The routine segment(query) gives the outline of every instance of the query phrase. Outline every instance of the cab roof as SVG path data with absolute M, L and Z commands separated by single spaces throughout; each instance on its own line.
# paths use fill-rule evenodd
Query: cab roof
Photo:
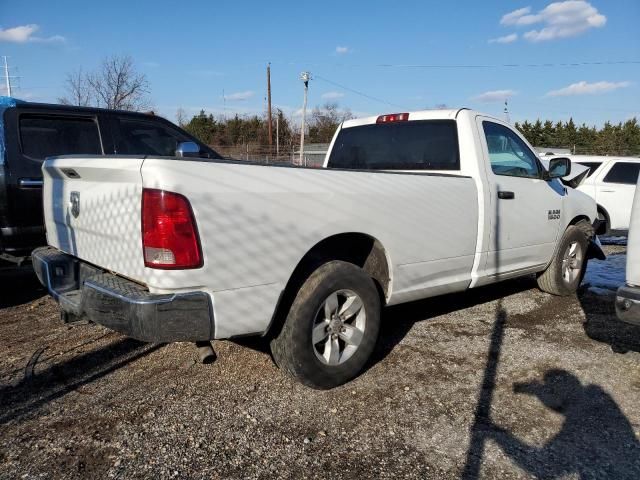
M 152 112 L 137 112 L 133 111 L 117 110 L 95 107 L 90 107 L 70 105 L 47 103 L 33 102 L 21 100 L 14 97 L 0 96 L 0 109 L 5 109 L 17 106 L 38 109 L 55 109 L 59 111 L 97 113 L 102 112 L 121 113 L 131 115 L 144 115 L 142 116 L 152 115 L 159 116 Z
M 395 112 L 383 113 L 379 115 L 360 118 L 343 121 L 342 128 L 347 128 L 372 124 L 376 124 L 379 117 L 384 116 L 406 114 L 408 115 L 408 121 L 417 120 L 455 120 L 460 112 L 465 110 L 473 114 L 478 113 L 466 108 L 459 108 L 455 109 L 437 109 L 403 112 Z

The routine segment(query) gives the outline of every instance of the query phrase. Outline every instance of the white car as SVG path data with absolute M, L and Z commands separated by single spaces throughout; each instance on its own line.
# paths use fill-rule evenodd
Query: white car
M 619 157 L 574 155 L 569 157 L 574 164 L 579 164 L 589 168 L 589 172 L 587 177 L 578 188 L 596 200 L 600 220 L 606 223 L 606 231 L 628 230 L 636 183 L 638 179 L 640 170 L 640 158 L 632 157 Z
M 616 309 L 618 317 L 620 320 L 640 326 L 640 178 L 636 187 L 632 210 L 627 246 L 626 275 L 626 285 L 619 288 L 616 297 Z
M 552 159 L 547 170 L 524 138 L 507 123 L 467 109 L 392 114 L 346 121 L 338 128 L 322 169 L 191 158 L 198 153 L 195 145 L 177 144 L 176 157 L 140 156 L 71 156 L 48 159 L 44 164 L 44 211 L 49 247 L 33 252 L 34 270 L 65 313 L 87 318 L 130 336 L 147 341 L 203 341 L 249 335 L 268 336 L 276 364 L 308 386 L 328 389 L 352 379 L 363 367 L 374 348 L 379 331 L 381 307 L 467 289 L 522 275 L 537 274 L 540 289 L 563 296 L 576 291 L 590 255 L 604 257 L 594 240 L 595 202 L 588 196 L 563 185 L 558 179 L 570 173 L 569 159 Z

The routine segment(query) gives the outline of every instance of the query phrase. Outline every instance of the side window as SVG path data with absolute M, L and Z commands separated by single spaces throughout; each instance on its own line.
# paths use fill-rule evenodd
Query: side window
M 640 170 L 640 163 L 622 162 L 616 162 L 606 175 L 602 182 L 609 183 L 635 185 L 637 182 Z
M 600 166 L 603 163 L 599 162 L 576 162 L 579 163 L 579 164 L 589 168 L 589 173 L 587 174 L 587 178 L 591 177 Z
M 22 114 L 19 118 L 19 124 L 20 142 L 23 155 L 36 159 L 42 160 L 50 156 L 77 154 L 98 155 L 103 154 L 98 126 L 95 119 L 83 117 L 27 114 Z
M 515 176 L 529 178 L 540 178 L 540 168 L 536 156 L 526 145 L 515 132 L 499 124 L 484 121 L 483 128 L 487 143 L 489 156 L 492 170 L 496 175 Z
M 118 154 L 129 155 L 144 155 L 167 156 L 174 156 L 178 143 L 192 140 L 178 131 L 167 126 L 160 122 L 140 120 L 133 118 L 120 117 L 118 120 L 119 124 L 120 136 L 116 145 L 116 150 Z

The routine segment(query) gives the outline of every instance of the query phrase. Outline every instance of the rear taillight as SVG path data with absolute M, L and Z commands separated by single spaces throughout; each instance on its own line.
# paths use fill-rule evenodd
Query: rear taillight
M 382 115 L 377 118 L 376 123 L 380 124 L 381 123 L 388 123 L 402 121 L 408 121 L 409 117 L 409 113 L 397 113 L 391 114 Z
M 142 200 L 142 237 L 145 266 L 152 268 L 165 269 L 185 269 L 201 267 L 203 262 L 198 234 L 194 217 L 188 200 L 183 195 L 156 189 L 143 189 Z

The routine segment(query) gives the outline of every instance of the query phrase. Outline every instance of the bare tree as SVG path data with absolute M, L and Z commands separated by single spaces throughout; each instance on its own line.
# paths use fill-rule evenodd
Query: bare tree
M 176 112 L 176 120 L 178 125 L 182 127 L 183 127 L 188 123 L 187 120 L 187 115 L 185 110 L 181 107 L 179 107 Z
M 83 73 L 82 68 L 79 68 L 78 70 L 68 74 L 65 83 L 65 88 L 67 95 L 58 99 L 60 103 L 67 105 L 82 106 L 87 106 L 91 105 L 91 89 L 87 81 L 86 74 Z
M 113 56 L 104 59 L 99 70 L 87 76 L 87 80 L 95 96 L 98 106 L 112 109 L 131 110 L 135 111 L 148 110 L 152 107 L 148 98 L 149 90 L 149 84 L 144 74 L 135 71 L 133 61 L 130 56 Z
M 98 70 L 84 74 L 81 69 L 67 76 L 66 85 L 67 96 L 59 99 L 61 103 L 65 104 L 85 106 L 90 105 L 112 109 L 140 111 L 150 110 L 152 106 L 148 96 L 150 92 L 149 82 L 144 74 L 136 71 L 131 56 L 113 56 L 104 59 Z
M 342 111 L 337 103 L 326 103 L 321 107 L 316 106 L 312 112 L 309 124 L 309 141 L 313 143 L 326 143 L 330 142 L 339 124 L 344 121 L 353 118 L 351 111 L 347 108 Z

